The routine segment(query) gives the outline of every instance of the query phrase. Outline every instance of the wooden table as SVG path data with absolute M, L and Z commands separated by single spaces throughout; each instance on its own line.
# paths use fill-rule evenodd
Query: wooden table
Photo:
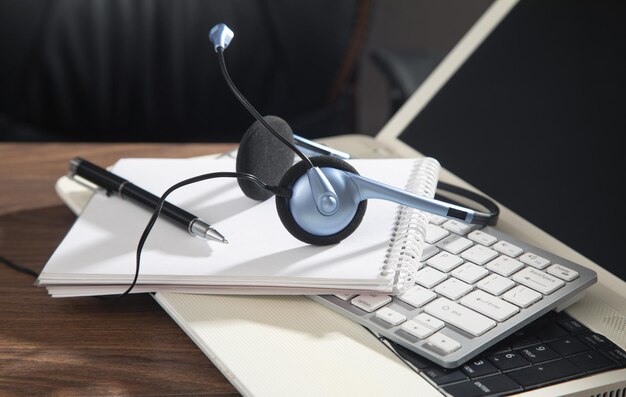
M 34 278 L 0 265 L 0 395 L 19 395 L 90 396 L 107 395 L 144 396 L 181 395 L 188 396 L 237 395 L 236 390 L 152 298 L 144 294 L 125 298 L 119 301 L 103 301 L 93 298 L 55 299 L 49 297 L 44 289 L 33 286 Z M 122 157 L 187 157 L 222 152 L 233 148 L 233 144 L 100 144 L 13 143 L 0 145 L 0 255 L 39 272 L 76 218 L 56 195 L 54 188 L 55 181 L 67 172 L 68 160 L 75 156 L 81 156 L 105 167 Z

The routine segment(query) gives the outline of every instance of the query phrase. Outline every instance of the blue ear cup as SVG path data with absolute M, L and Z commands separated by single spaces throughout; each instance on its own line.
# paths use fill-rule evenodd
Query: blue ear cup
M 344 239 L 354 232 L 361 222 L 367 207 L 367 200 L 359 200 L 358 191 L 356 195 L 350 178 L 345 178 L 345 171 L 358 175 L 357 171 L 348 163 L 335 157 L 325 156 L 318 156 L 309 158 L 315 166 L 320 168 L 330 181 L 339 199 L 339 209 L 332 215 L 324 215 L 319 212 L 311 194 L 310 185 L 307 176 L 308 165 L 303 162 L 297 163 L 287 170 L 280 181 L 279 186 L 291 189 L 293 195 L 289 198 L 276 196 L 276 204 L 278 215 L 286 229 L 296 238 L 306 243 L 316 245 L 328 245 L 337 243 Z

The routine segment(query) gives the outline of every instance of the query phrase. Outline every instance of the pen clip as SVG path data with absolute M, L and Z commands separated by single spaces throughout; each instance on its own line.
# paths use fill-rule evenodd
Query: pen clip
M 109 192 L 105 189 L 92 184 L 82 178 L 75 173 L 70 171 L 66 176 L 67 177 L 75 182 L 80 185 L 93 192 L 94 193 L 99 193 L 103 194 L 107 196 L 110 196 L 110 192 Z

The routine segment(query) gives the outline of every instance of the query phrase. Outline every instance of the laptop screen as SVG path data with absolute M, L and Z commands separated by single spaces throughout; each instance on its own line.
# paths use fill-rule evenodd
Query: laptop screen
M 522 0 L 511 9 L 484 40 L 425 104 L 417 105 L 414 118 L 398 137 L 422 153 L 439 159 L 442 165 L 616 275 L 626 280 L 626 268 L 620 248 L 625 217 L 618 186 L 624 180 L 620 159 L 623 155 L 619 142 L 626 131 L 626 78 L 626 23 L 626 6 L 621 2 L 604 2 L 600 5 L 589 2 L 562 0 L 550 1 Z

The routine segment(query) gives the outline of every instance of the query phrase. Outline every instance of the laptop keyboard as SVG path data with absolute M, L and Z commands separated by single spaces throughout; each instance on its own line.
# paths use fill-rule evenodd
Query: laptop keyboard
M 492 348 L 456 369 L 449 369 L 436 365 L 402 346 L 382 337 L 384 342 L 397 353 L 400 357 L 434 385 L 449 395 L 466 397 L 494 395 L 507 395 L 550 385 L 604 371 L 626 367 L 626 352 L 602 335 L 593 332 L 564 312 L 559 313 L 549 312 L 548 314 L 505 339 Z
M 430 222 L 427 227 L 426 240 L 421 259 L 421 266 L 416 276 L 416 285 L 401 295 L 393 296 L 382 294 L 344 294 L 316 296 L 313 299 L 368 328 L 377 334 L 443 367 L 450 368 L 458 367 L 501 340 L 552 310 L 569 302 L 596 281 L 596 274 L 591 270 L 516 239 L 494 227 L 481 228 L 434 215 L 429 215 Z

